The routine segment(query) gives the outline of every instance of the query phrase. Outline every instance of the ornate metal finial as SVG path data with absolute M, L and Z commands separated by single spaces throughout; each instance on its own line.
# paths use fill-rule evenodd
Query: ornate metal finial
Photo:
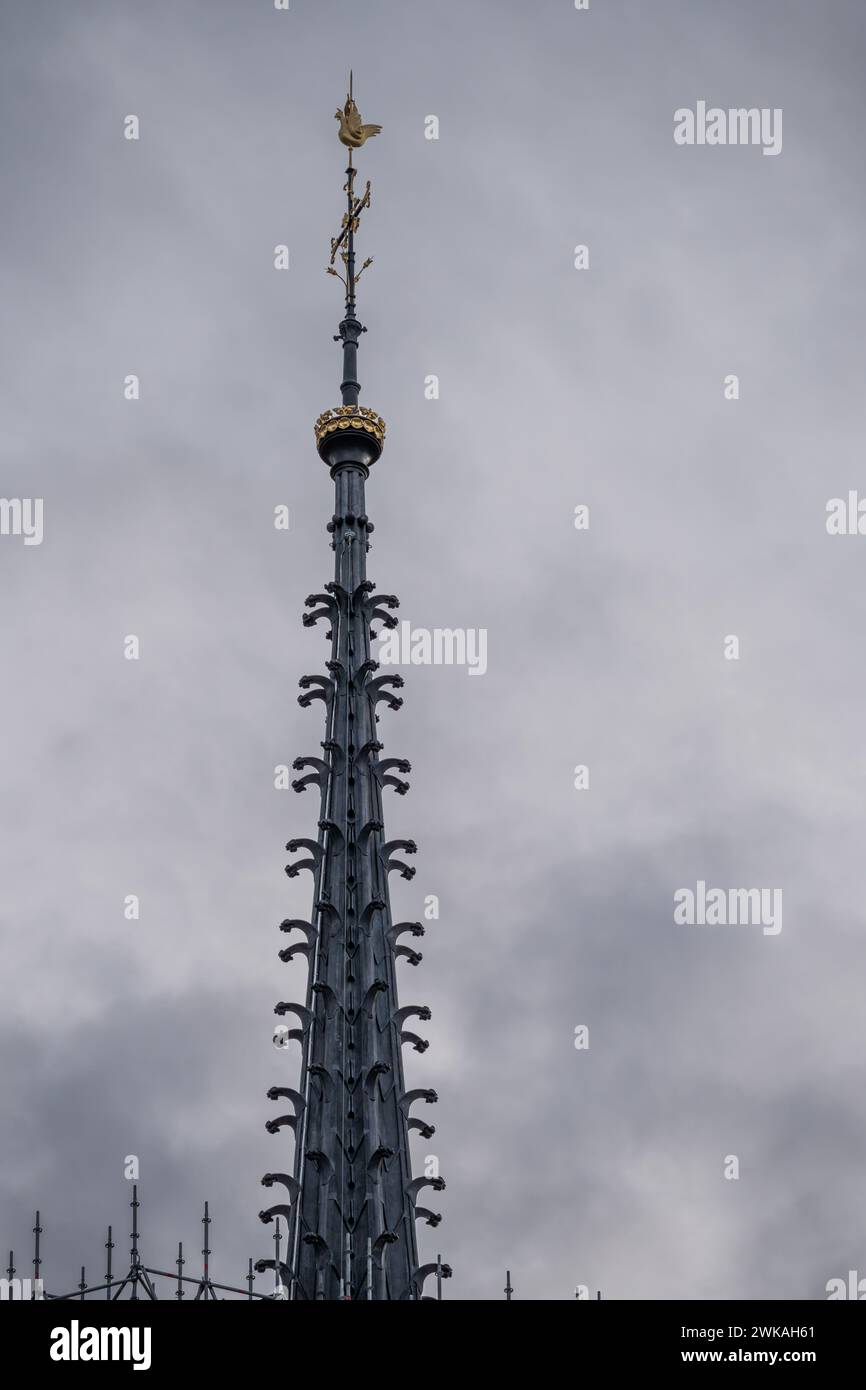
M 325 412 L 316 422 L 315 433 L 320 455 L 333 471 L 344 465 L 350 453 L 352 463 L 366 470 L 380 456 L 384 438 L 384 422 L 375 412 L 359 407 L 358 350 L 361 334 L 367 330 L 358 320 L 356 309 L 356 285 L 363 272 L 373 261 L 369 256 L 356 272 L 355 239 L 363 210 L 370 206 L 370 181 L 361 196 L 356 195 L 354 185 L 356 171 L 352 162 L 352 151 L 380 132 L 381 126 L 363 123 L 354 100 L 350 70 L 348 93 L 344 107 L 335 114 L 340 123 L 339 138 L 350 152 L 344 187 L 347 203 L 338 235 L 331 239 L 330 263 L 325 271 L 340 280 L 345 289 L 345 312 L 334 340 L 342 346 L 343 370 L 341 385 L 341 406 Z M 338 256 L 342 264 L 343 273 L 334 267 Z M 362 447 L 361 454 L 357 455 L 356 443 Z
M 365 269 L 372 264 L 372 257 L 366 258 L 359 270 L 355 272 L 354 235 L 358 229 L 361 211 L 370 206 L 370 181 L 366 182 L 364 193 L 358 198 L 354 191 L 355 170 L 352 160 L 352 151 L 362 146 L 367 139 L 381 132 L 381 125 L 363 123 L 352 93 L 352 74 L 350 70 L 349 89 L 344 107 L 336 111 L 335 117 L 339 122 L 338 136 L 342 144 L 349 149 L 349 162 L 346 172 L 348 177 L 343 189 L 347 196 L 347 210 L 342 219 L 341 230 L 337 237 L 331 239 L 331 252 L 329 265 L 325 270 L 342 282 L 346 291 L 347 317 L 352 317 L 354 309 L 355 287 Z M 344 266 L 344 275 L 334 268 L 338 254 Z

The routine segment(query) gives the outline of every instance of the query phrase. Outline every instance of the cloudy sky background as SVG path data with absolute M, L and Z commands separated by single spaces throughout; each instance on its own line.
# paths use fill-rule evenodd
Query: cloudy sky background
M 309 909 L 309 883 L 285 880 L 283 843 L 315 826 L 314 800 L 273 789 L 273 766 L 319 749 L 321 714 L 296 705 L 298 676 L 321 669 L 323 639 L 299 624 L 304 596 L 330 577 L 332 486 L 311 438 L 315 415 L 338 400 L 340 289 L 322 273 L 341 212 L 342 157 L 333 117 L 352 62 L 361 114 L 385 128 L 357 162 L 374 189 L 360 244 L 377 259 L 361 284 L 363 400 L 388 420 L 388 444 L 368 486 L 372 576 L 415 626 L 487 628 L 489 673 L 413 667 L 401 711 L 381 719 L 388 754 L 412 760 L 411 795 L 387 800 L 389 833 L 418 839 L 417 878 L 394 889 L 399 916 L 420 917 L 424 895 L 440 895 L 419 970 L 403 969 L 400 1002 L 431 1005 L 430 1052 L 407 1057 L 409 1083 L 439 1090 L 434 1151 L 446 1180 L 443 1227 L 420 1236 L 454 1265 L 449 1297 L 499 1298 L 508 1267 L 519 1298 L 568 1299 L 579 1282 L 609 1298 L 822 1297 L 827 1279 L 866 1267 L 863 828 L 866 539 L 826 535 L 826 500 L 866 486 L 863 456 L 865 12 L 859 1 L 593 2 L 376 4 L 162 0 L 4 0 L 0 25 L 0 137 L 4 207 L 0 239 L 0 494 L 45 498 L 45 543 L 0 539 L 3 777 L 0 799 L 0 1244 L 25 1268 L 38 1205 L 50 1289 L 102 1271 L 106 1222 L 126 1248 L 124 1155 L 139 1155 L 145 1256 L 165 1267 L 182 1237 L 195 1272 L 203 1198 L 210 1198 L 215 1271 L 232 1282 L 272 1244 L 258 1217 L 261 1173 L 290 1164 L 291 1138 L 265 1134 L 268 1085 L 293 1081 L 295 1063 L 271 1048 L 274 1001 L 293 996 L 276 924 Z M 674 145 L 673 110 L 697 103 L 784 108 L 783 153 Z M 701 879 L 717 886 L 782 888 L 784 929 L 675 927 L 672 893 Z M 591 790 L 573 790 L 574 764 L 590 765 Z M 277 503 L 292 508 L 289 534 L 272 528 Z M 123 400 L 123 377 L 140 375 L 141 401 Z M 127 893 L 141 895 L 141 921 L 123 920 Z M 140 142 L 122 139 L 126 113 L 141 118 Z M 141 661 L 123 660 L 125 634 L 140 636 Z M 292 269 L 273 270 L 273 246 L 286 242 Z M 590 531 L 572 528 L 577 503 L 591 506 Z M 725 401 L 723 379 L 739 373 L 742 399 Z M 573 269 L 575 244 L 590 245 L 591 269 Z M 723 660 L 725 635 L 739 635 L 741 660 Z M 575 1025 L 590 1026 L 590 1051 L 574 1051 Z M 727 1154 L 740 1157 L 739 1182 L 722 1177 Z M 427 374 L 440 376 L 440 400 L 424 400 Z M 428 114 L 440 117 L 439 142 L 423 139 Z

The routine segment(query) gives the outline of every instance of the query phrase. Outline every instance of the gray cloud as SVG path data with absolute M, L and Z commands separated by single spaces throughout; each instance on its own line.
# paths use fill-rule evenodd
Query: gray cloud
M 154 1264 L 171 1260 L 179 1237 L 197 1259 L 201 1200 L 211 1200 L 218 1273 L 233 1280 L 270 1247 L 257 1179 L 277 1162 L 264 1091 L 292 1065 L 270 1047 L 273 1003 L 287 991 L 276 923 L 310 904 L 282 872 L 284 840 L 311 827 L 313 802 L 272 790 L 272 767 L 318 747 L 319 716 L 295 705 L 296 679 L 322 659 L 321 639 L 300 628 L 302 598 L 330 574 L 331 483 L 313 448 L 312 420 L 337 398 L 339 291 L 322 272 L 340 211 L 341 160 L 331 117 L 351 54 L 360 109 L 385 128 L 362 156 L 374 189 L 363 244 L 377 259 L 361 285 L 363 399 L 388 419 L 388 444 L 367 491 L 376 530 L 370 573 L 415 626 L 487 627 L 489 673 L 413 667 L 402 712 L 382 717 L 389 753 L 412 759 L 412 794 L 388 805 L 390 830 L 419 840 L 418 876 L 397 902 L 414 919 L 427 892 L 442 899 L 419 969 L 403 971 L 402 998 L 432 1005 L 431 1051 L 410 1063 L 415 1084 L 435 1085 L 445 1221 L 426 1243 L 455 1266 L 449 1297 L 499 1297 L 509 1267 L 520 1297 L 568 1298 L 578 1282 L 612 1297 L 821 1297 L 827 1279 L 857 1266 L 862 1230 L 862 784 L 862 542 L 825 535 L 824 503 L 862 484 L 863 188 L 858 178 L 865 17 L 856 3 L 594 4 L 586 15 L 564 4 L 294 5 L 288 15 L 237 3 L 95 3 L 73 9 L 6 5 L 0 67 L 5 189 L 0 266 L 3 495 L 45 497 L 45 543 L 0 539 L 3 708 L 0 1237 L 22 1257 L 39 1206 L 51 1287 L 101 1265 L 105 1222 L 126 1235 L 124 1154 L 141 1155 L 145 1248 Z M 697 101 L 784 108 L 784 153 L 675 147 L 672 112 Z M 784 889 L 784 932 L 674 927 L 672 892 L 697 881 Z M 140 635 L 142 661 L 122 660 L 124 634 Z M 572 790 L 574 764 L 590 764 L 591 791 Z M 271 269 L 277 242 L 292 248 L 288 275 Z M 123 920 L 123 896 L 141 894 L 141 921 Z M 141 375 L 141 401 L 122 400 L 126 373 Z M 128 111 L 141 116 L 141 142 L 120 135 Z M 722 399 L 726 373 L 741 375 L 741 401 Z M 741 637 L 740 663 L 721 657 L 726 633 Z M 279 502 L 293 512 L 288 535 L 270 525 Z M 591 505 L 591 530 L 573 531 L 576 503 Z M 571 268 L 576 243 L 590 244 L 591 270 Z M 721 1177 L 728 1153 L 741 1157 L 740 1182 Z M 440 115 L 440 141 L 422 139 L 427 114 Z M 426 374 L 440 375 L 440 401 L 423 399 Z M 577 1023 L 590 1025 L 590 1051 L 571 1045 Z

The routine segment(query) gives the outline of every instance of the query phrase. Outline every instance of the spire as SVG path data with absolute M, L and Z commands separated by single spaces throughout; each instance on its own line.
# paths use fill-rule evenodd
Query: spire
M 431 1016 L 425 1005 L 398 1005 L 397 961 L 416 966 L 422 954 L 398 943 L 402 935 L 423 936 L 421 922 L 393 922 L 388 881 L 395 872 L 410 881 L 416 871 L 403 859 L 417 850 L 412 839 L 388 839 L 384 827 L 384 793 L 406 794 L 409 765 L 403 758 L 382 757 L 378 709 L 399 710 L 402 676 L 378 675 L 370 644 L 377 629 L 396 627 L 394 595 L 375 595 L 365 567 L 373 526 L 366 513 L 365 482 L 384 445 L 385 421 L 358 402 L 357 349 L 362 327 L 356 316 L 356 286 L 370 259 L 355 271 L 355 240 L 362 212 L 370 206 L 370 184 L 357 196 L 352 153 L 381 128 L 363 124 L 353 98 L 351 76 L 349 94 L 338 115 L 340 140 L 349 150 L 345 211 L 339 235 L 332 240 L 329 272 L 344 282 L 345 312 L 337 338 L 343 348 L 342 404 L 324 412 L 314 426 L 318 452 L 329 467 L 335 488 L 335 511 L 328 528 L 334 553 L 334 579 L 306 600 L 305 627 L 324 625 L 330 653 L 324 673 L 301 677 L 299 703 L 306 708 L 321 700 L 326 720 L 321 753 L 295 759 L 295 791 L 319 790 L 318 837 L 289 840 L 289 878 L 308 870 L 312 881 L 311 920 L 286 919 L 280 926 L 292 939 L 279 953 L 296 985 L 274 1011 L 293 1020 L 287 1038 L 300 1044 L 301 1064 L 298 1085 L 274 1085 L 268 1094 L 286 1112 L 266 1122 L 282 1153 L 290 1129 L 294 1146 L 292 1171 L 265 1174 L 263 1185 L 281 1184 L 288 1197 L 260 1213 L 263 1222 L 288 1218 L 287 1258 L 279 1266 L 295 1300 L 416 1300 L 425 1297 L 425 1280 L 450 1276 L 447 1264 L 419 1264 L 415 1226 L 419 1218 L 435 1227 L 442 1217 L 418 1201 L 423 1190 L 445 1188 L 432 1161 L 421 1178 L 411 1176 L 409 1130 L 431 1138 L 435 1128 L 410 1112 L 418 1102 L 436 1102 L 435 1090 L 407 1090 L 402 1055 L 406 1046 L 421 1054 L 429 1045 L 408 1024 Z

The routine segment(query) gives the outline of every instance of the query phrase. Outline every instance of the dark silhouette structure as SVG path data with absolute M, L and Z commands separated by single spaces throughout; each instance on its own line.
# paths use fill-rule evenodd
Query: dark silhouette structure
M 140 1242 L 138 1186 L 133 1184 L 131 1202 L 132 1224 L 128 1264 L 119 1275 L 113 1267 L 113 1253 L 116 1248 L 111 1225 L 107 1229 L 104 1277 L 96 1282 L 88 1282 L 85 1266 L 81 1266 L 80 1279 L 74 1288 L 62 1293 L 52 1292 L 45 1288 L 42 1273 L 43 1258 L 40 1240 L 44 1232 L 39 1211 L 35 1214 L 32 1279 L 16 1280 L 15 1253 L 10 1250 L 6 1272 L 7 1286 L 3 1293 L 13 1301 L 20 1298 L 50 1301 L 84 1300 L 95 1296 L 111 1301 L 127 1299 L 131 1301 L 190 1298 L 194 1301 L 221 1301 L 227 1296 L 251 1301 L 285 1299 L 288 1293 L 276 1273 L 266 1290 L 253 1290 L 256 1274 L 268 1269 L 280 1270 L 280 1230 L 278 1221 L 275 1235 L 276 1261 L 259 1260 L 255 1266 L 250 1257 L 244 1281 L 247 1288 L 215 1282 L 210 1273 L 210 1228 L 212 1224 L 208 1202 L 204 1202 L 202 1264 L 199 1276 L 183 1274 L 186 1263 L 182 1242 L 179 1243 L 174 1273 L 147 1265 L 141 1253 Z M 174 1290 L 169 1293 L 167 1284 L 159 1285 L 157 1280 L 169 1281 Z
M 431 1016 L 427 1006 L 398 1003 L 396 966 L 399 959 L 416 967 L 422 956 L 412 943 L 425 933 L 421 922 L 393 922 L 389 899 L 389 875 L 414 876 L 403 856 L 416 853 L 414 840 L 386 837 L 383 804 L 385 790 L 405 796 L 409 763 L 398 757 L 383 757 L 378 710 L 399 710 L 401 675 L 379 675 L 369 645 L 379 626 L 396 627 L 394 595 L 380 595 L 366 574 L 373 527 L 367 513 L 364 487 L 384 445 L 385 421 L 359 403 L 358 346 L 363 329 L 356 312 L 356 275 L 355 238 L 362 212 L 370 203 L 370 184 L 358 197 L 351 151 L 345 184 L 347 207 L 339 236 L 332 241 L 330 269 L 345 285 L 345 312 L 335 339 L 342 348 L 341 405 L 323 412 L 314 426 L 318 450 L 334 481 L 336 507 L 328 528 L 334 553 L 334 580 L 306 599 L 305 627 L 324 626 L 330 654 L 323 673 L 302 677 L 301 706 L 321 701 L 326 723 L 321 755 L 297 757 L 295 791 L 312 790 L 319 798 L 318 837 L 288 841 L 287 850 L 297 856 L 285 871 L 293 878 L 306 869 L 314 881 L 311 921 L 285 920 L 280 927 L 293 939 L 279 954 L 284 963 L 304 966 L 307 987 L 297 1002 L 278 1002 L 275 1013 L 294 1017 L 285 1041 L 298 1043 L 302 1062 L 298 1089 L 276 1085 L 268 1095 L 286 1111 L 266 1123 L 271 1133 L 294 1132 L 293 1172 L 266 1174 L 264 1185 L 282 1184 L 288 1199 L 260 1213 L 264 1222 L 283 1215 L 289 1226 L 288 1254 L 282 1275 L 294 1299 L 420 1300 L 428 1276 L 435 1276 L 437 1293 L 451 1270 L 440 1262 L 419 1265 L 415 1227 L 419 1219 L 434 1227 L 442 1219 L 423 1199 L 446 1186 L 438 1174 L 412 1177 L 409 1131 L 431 1137 L 435 1128 L 415 1112 L 438 1098 L 432 1089 L 406 1089 L 401 1051 L 408 1046 L 420 1053 L 429 1045 L 412 1027 Z M 339 255 L 345 274 L 333 269 Z

